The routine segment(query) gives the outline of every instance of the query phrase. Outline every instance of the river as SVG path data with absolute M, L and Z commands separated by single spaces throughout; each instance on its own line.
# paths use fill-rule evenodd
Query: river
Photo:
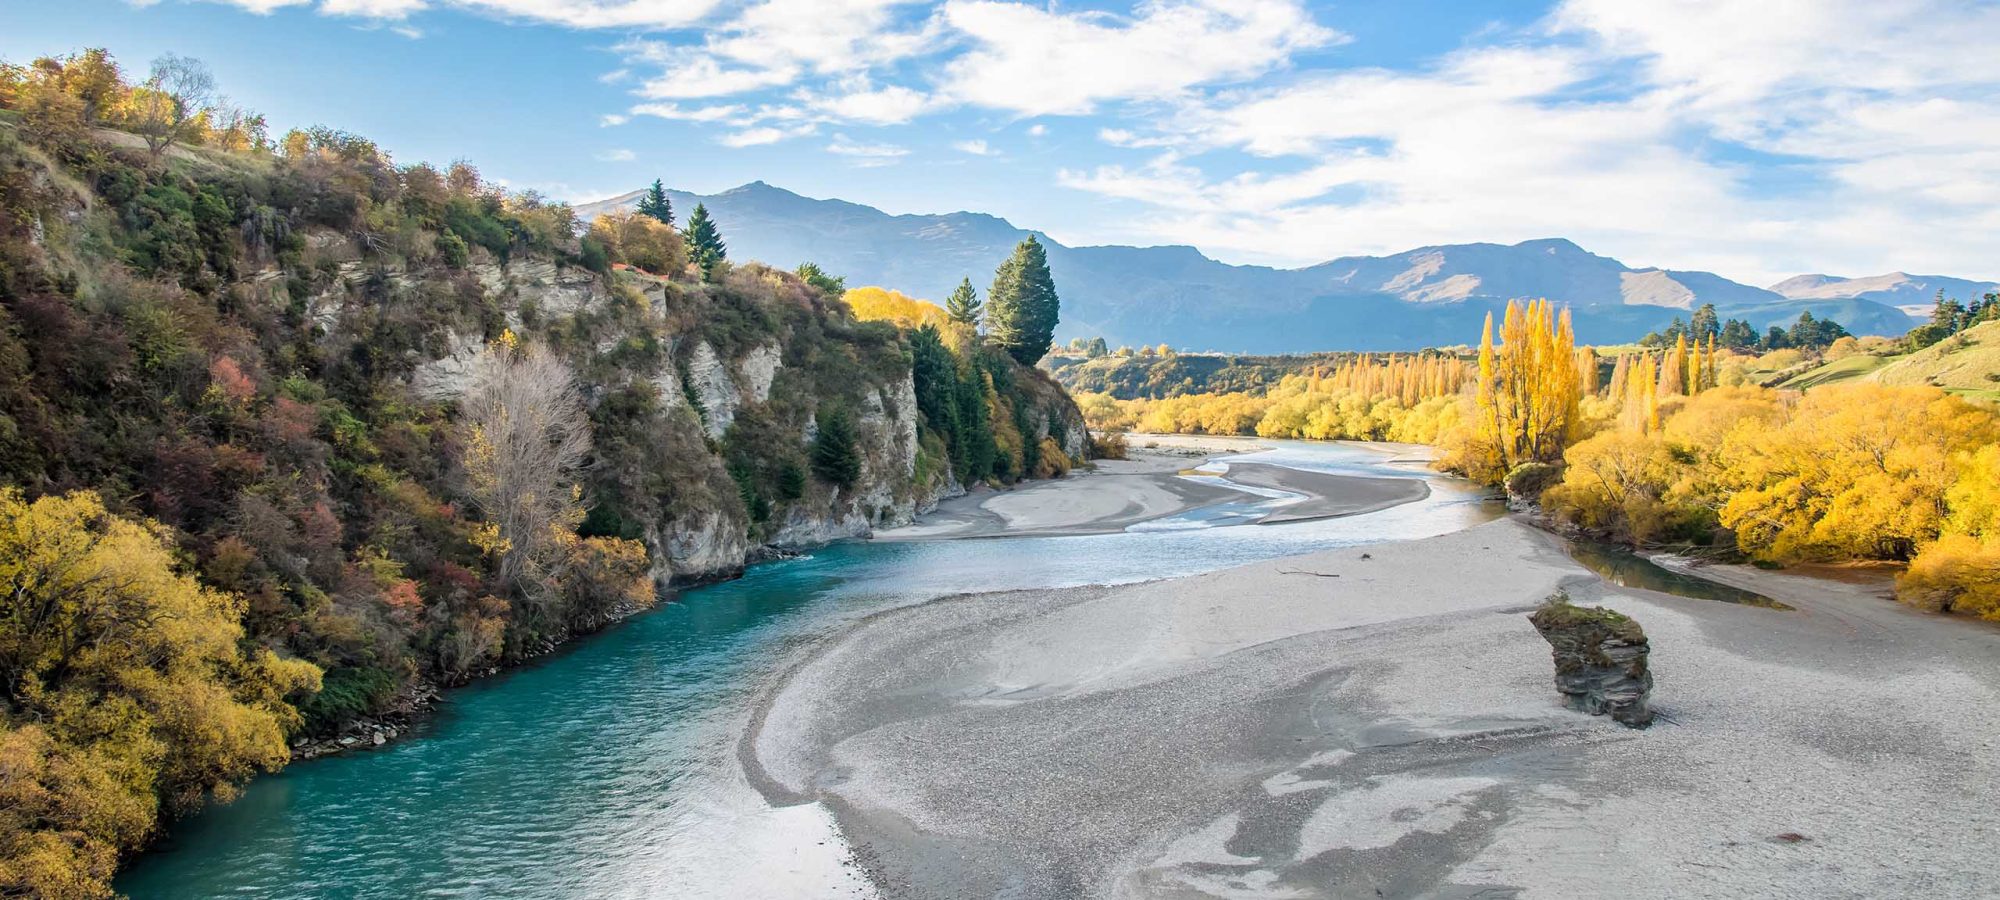
M 175 824 L 162 846 L 134 861 L 116 887 L 135 898 L 294 897 L 701 897 L 820 896 L 857 890 L 826 812 L 815 806 L 770 810 L 742 778 L 736 747 L 756 695 L 800 644 L 870 611 L 950 593 L 1134 581 L 1189 574 L 1329 547 L 1424 537 L 1466 528 L 1499 515 L 1495 505 L 1463 482 L 1387 462 L 1378 451 L 1343 445 L 1277 442 L 1273 450 L 1237 459 L 1349 474 L 1424 478 L 1433 489 L 1426 499 L 1366 515 L 1271 526 L 1205 527 L 1242 518 L 1199 513 L 1111 535 L 897 543 L 847 542 L 796 559 L 755 567 L 743 579 L 698 589 L 527 667 L 451 692 L 437 717 L 385 748 L 302 763 L 251 784 L 242 797 Z

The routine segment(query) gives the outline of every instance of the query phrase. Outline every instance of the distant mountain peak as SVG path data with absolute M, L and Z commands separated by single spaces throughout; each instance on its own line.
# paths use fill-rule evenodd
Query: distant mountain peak
M 1595 256 L 1567 238 L 1553 237 L 1525 241 L 1513 246 L 1524 249 L 1542 250 L 1551 254 L 1572 253 Z
M 809 260 L 855 284 L 877 284 L 940 301 L 965 277 L 982 286 L 1017 243 L 1032 233 L 1045 245 L 1062 300 L 1058 337 L 1100 336 L 1114 344 L 1156 344 L 1239 352 L 1289 352 L 1335 349 L 1410 349 L 1463 343 L 1476 337 L 1484 314 L 1519 298 L 1546 298 L 1573 309 L 1579 340 L 1590 343 L 1631 341 L 1706 303 L 1759 329 L 1794 321 L 1804 309 L 1865 334 L 1900 334 L 1915 322 L 1897 307 L 1926 301 L 1939 285 L 1951 292 L 1974 283 L 1900 274 L 1856 281 L 1814 275 L 1811 298 L 1745 285 L 1711 273 L 1640 267 L 1593 253 L 1567 238 L 1552 236 L 1514 243 L 1469 243 L 1421 247 L 1388 256 L 1346 256 L 1296 270 L 1225 264 L 1188 245 L 1072 247 L 988 213 L 896 214 L 838 199 L 809 197 L 757 180 L 708 196 L 671 190 L 677 210 L 705 202 L 738 261 L 759 260 L 787 269 Z M 631 208 L 639 192 L 577 207 L 579 218 Z M 1865 280 L 1892 291 L 1895 303 L 1858 295 Z M 1931 285 L 1921 298 L 1906 299 L 1918 284 Z M 1783 284 L 1805 291 L 1804 277 Z
M 1963 300 L 1969 300 L 2000 287 L 1994 283 L 1941 276 L 1917 275 L 1899 270 L 1875 276 L 1849 277 L 1814 274 L 1795 276 L 1771 286 L 1770 290 L 1791 299 L 1866 299 L 1897 306 L 1911 306 L 1929 301 L 1940 289 L 1948 296 Z

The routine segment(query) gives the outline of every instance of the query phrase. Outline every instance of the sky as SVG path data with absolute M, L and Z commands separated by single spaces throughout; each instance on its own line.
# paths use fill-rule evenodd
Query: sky
M 275 130 L 320 123 L 370 136 L 402 162 L 472 160 L 489 178 L 581 203 L 663 180 L 672 187 L 707 194 L 754 180 L 903 213 L 986 211 L 1069 244 L 1190 244 L 1225 262 L 1291 265 L 1447 243 L 1565 237 L 1631 265 L 1708 270 L 1760 286 L 1804 271 L 1855 276 L 1894 271 L 2000 280 L 2000 3 L 1993 0 L 1479 0 L 1331 3 L 1296 0 L 1156 0 L 1064 3 L 961 0 L 0 0 L 0 58 L 16 61 L 103 45 L 134 70 L 166 51 L 203 59 L 235 102 L 266 114 Z

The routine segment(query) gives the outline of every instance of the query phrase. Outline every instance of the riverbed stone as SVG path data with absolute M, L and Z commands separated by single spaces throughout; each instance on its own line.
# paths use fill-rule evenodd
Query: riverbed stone
M 1638 622 L 1609 608 L 1574 606 L 1565 594 L 1557 593 L 1528 618 L 1542 636 L 1550 643 L 1555 667 L 1555 687 L 1571 708 L 1595 715 L 1607 715 L 1627 726 L 1641 728 L 1650 724 L 1654 715 L 1647 704 L 1653 682 L 1648 666 L 1649 642 Z

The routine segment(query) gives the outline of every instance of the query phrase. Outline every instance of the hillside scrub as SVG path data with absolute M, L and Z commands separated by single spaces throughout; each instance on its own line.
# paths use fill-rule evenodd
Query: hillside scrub
M 385 710 L 426 683 L 454 684 L 519 661 L 649 604 L 671 583 L 733 575 L 762 547 L 823 542 L 908 518 L 959 483 L 1053 471 L 1048 445 L 1080 456 L 1086 431 L 1065 393 L 996 350 L 958 359 L 948 405 L 918 409 L 914 338 L 885 322 L 860 321 L 839 299 L 840 279 L 723 260 L 720 234 L 699 254 L 655 216 L 600 220 L 586 232 L 566 205 L 492 186 L 468 163 L 399 165 L 368 139 L 329 128 L 296 129 L 271 140 L 257 117 L 207 108 L 155 154 L 126 132 L 118 111 L 134 91 L 107 55 L 91 52 L 0 72 L 0 384 L 0 544 L 0 561 L 43 555 L 47 541 L 119 549 L 120 571 L 150 591 L 82 609 L 90 627 L 140 628 L 116 638 L 170 664 L 145 674 L 99 646 L 46 646 L 21 638 L 0 752 L 14 812 L 0 819 L 0 894 L 102 897 L 114 862 L 153 835 L 158 815 L 228 792 L 252 771 L 282 764 L 292 746 Z M 14 592 L 0 618 L 26 615 L 45 578 Z M 156 623 L 148 609 L 161 603 L 187 608 Z

